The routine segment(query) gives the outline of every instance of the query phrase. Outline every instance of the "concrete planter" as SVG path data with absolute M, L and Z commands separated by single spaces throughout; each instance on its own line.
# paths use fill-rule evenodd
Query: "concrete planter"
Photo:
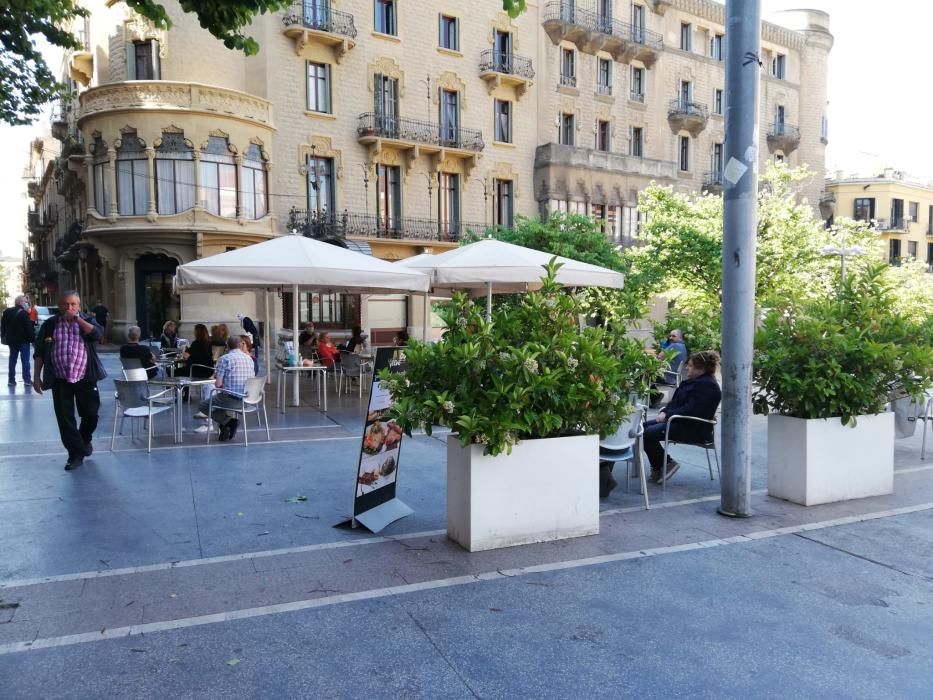
M 596 534 L 599 530 L 598 435 L 589 435 L 522 441 L 514 447 L 510 455 L 484 456 L 482 445 L 461 446 L 457 436 L 449 434 L 447 453 L 447 535 L 470 552 Z
M 778 415 L 768 415 L 768 495 L 808 506 L 893 493 L 894 413 L 883 414 L 859 416 L 855 427 L 844 426 L 839 418 L 821 419 L 801 419 Z

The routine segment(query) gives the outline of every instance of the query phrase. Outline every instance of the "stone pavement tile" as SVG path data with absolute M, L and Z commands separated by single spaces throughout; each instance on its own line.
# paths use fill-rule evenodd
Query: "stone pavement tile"
M 41 624 L 37 621 L 14 621 L 0 624 L 0 644 L 4 644 L 25 641 L 32 641 L 37 637 Z
M 32 620 L 39 620 L 59 614 L 74 612 L 83 609 L 84 605 L 81 597 L 85 584 L 84 580 L 69 581 L 14 588 L 1 591 L 4 601 L 14 601 L 20 603 L 14 617 L 17 621 Z
M 129 607 L 124 606 L 107 609 L 86 610 L 68 613 L 42 619 L 39 628 L 39 635 L 43 638 L 55 637 L 99 630 L 106 628 L 116 628 L 139 624 L 143 618 L 143 607 L 134 605 Z

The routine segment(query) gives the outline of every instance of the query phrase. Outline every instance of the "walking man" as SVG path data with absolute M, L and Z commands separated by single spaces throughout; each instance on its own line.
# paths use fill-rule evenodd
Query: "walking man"
M 34 358 L 36 372 L 33 387 L 40 395 L 44 389 L 51 389 L 54 409 L 62 442 L 69 454 L 64 470 L 69 471 L 82 465 L 84 458 L 93 453 L 92 438 L 98 422 L 100 403 L 97 382 L 107 376 L 98 357 L 96 346 L 102 330 L 94 317 L 81 312 L 80 298 L 76 291 L 66 291 L 61 294 L 58 303 L 59 315 L 46 320 L 39 329 Z M 75 416 L 75 408 L 81 421 L 79 428 Z
M 226 441 L 235 438 L 238 426 L 238 421 L 235 416 L 226 410 L 225 407 L 238 408 L 242 405 L 240 399 L 246 392 L 246 381 L 256 375 L 253 358 L 243 351 L 242 336 L 232 335 L 227 339 L 226 346 L 228 350 L 217 362 L 215 369 L 215 386 L 219 391 L 213 397 L 211 418 L 217 422 L 220 428 L 219 441 Z M 199 412 L 205 415 L 211 406 L 211 402 L 204 400 L 199 405 Z
M 29 353 L 30 346 L 35 337 L 35 328 L 27 310 L 27 298 L 24 294 L 16 297 L 13 307 L 9 308 L 4 311 L 0 320 L 0 336 L 2 336 L 2 343 L 8 346 L 10 351 L 8 377 L 8 386 L 15 386 L 16 382 L 15 377 L 17 358 L 21 358 L 23 382 L 28 386 L 32 383 Z

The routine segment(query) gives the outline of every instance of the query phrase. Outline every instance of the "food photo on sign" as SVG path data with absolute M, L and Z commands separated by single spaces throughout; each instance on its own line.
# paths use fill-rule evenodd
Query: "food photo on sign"
M 376 420 L 367 425 L 364 432 L 361 461 L 358 476 L 357 495 L 362 495 L 394 483 L 398 463 L 399 445 L 402 434 L 401 428 L 393 421 Z M 371 410 L 370 415 L 381 412 Z

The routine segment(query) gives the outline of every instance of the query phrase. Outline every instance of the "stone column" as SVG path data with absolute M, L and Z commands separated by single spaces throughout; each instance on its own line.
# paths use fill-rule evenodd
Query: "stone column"
M 96 208 L 95 197 L 94 165 L 92 156 L 86 156 L 87 178 L 87 184 L 86 188 L 87 202 L 87 214 L 94 214 L 103 215 L 103 212 L 97 212 Z
M 243 164 L 244 158 L 241 152 L 234 155 L 234 160 L 236 167 L 236 219 L 238 224 L 245 225 L 243 199 Z
M 108 155 L 109 172 L 108 176 L 110 187 L 110 207 L 109 218 L 111 223 L 115 223 L 119 213 L 118 208 L 115 165 L 116 161 L 116 151 L 112 148 L 108 148 Z
M 200 151 L 194 148 L 192 152 L 194 165 L 194 177 L 195 199 L 195 208 L 202 208 L 202 201 L 200 197 L 200 184 L 201 180 L 200 175 Z
M 156 174 L 154 161 L 155 159 L 155 149 L 147 146 L 146 150 L 148 173 L 148 190 L 149 194 L 148 209 L 146 219 L 151 223 L 156 221 L 158 216 L 156 206 Z

